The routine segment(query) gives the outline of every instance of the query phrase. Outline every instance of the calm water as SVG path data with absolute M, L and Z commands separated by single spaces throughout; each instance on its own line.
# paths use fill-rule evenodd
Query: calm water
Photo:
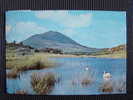
M 7 92 L 10 93 L 14 93 L 19 90 L 25 90 L 30 94 L 35 94 L 35 93 L 32 89 L 31 85 L 30 84 L 30 78 L 32 74 L 32 72 L 41 72 L 39 73 L 51 72 L 55 73 L 59 78 L 60 76 L 60 80 L 59 82 L 55 84 L 55 86 L 53 90 L 50 94 L 53 95 L 83 95 L 96 94 L 100 94 L 102 93 L 98 91 L 99 87 L 99 86 L 103 80 L 103 73 L 104 71 L 109 72 L 111 73 L 113 81 L 114 80 L 118 80 L 123 78 L 126 79 L 126 59 L 121 59 L 103 58 L 51 58 L 51 60 L 53 60 L 57 62 L 58 64 L 59 65 L 54 68 L 39 70 L 33 70 L 21 73 L 20 78 L 14 79 L 7 79 Z M 86 87 L 84 87 L 80 84 L 78 82 L 85 77 L 87 77 L 88 73 L 90 73 L 90 71 L 92 76 L 95 81 L 91 84 Z M 76 83 L 74 86 L 72 83 L 73 79 Z M 89 68 L 89 72 L 84 69 L 87 67 Z

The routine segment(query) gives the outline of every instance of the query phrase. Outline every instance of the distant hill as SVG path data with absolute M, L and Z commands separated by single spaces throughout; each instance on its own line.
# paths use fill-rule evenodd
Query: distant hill
M 123 45 L 119 45 L 115 47 L 109 48 L 105 48 L 100 51 L 93 53 L 90 55 L 105 57 L 103 56 L 107 57 L 106 56 L 108 57 L 109 55 L 113 57 L 118 57 L 122 58 L 126 57 L 126 46 L 124 43 Z
M 23 44 L 26 45 L 30 46 L 34 48 L 40 49 L 49 48 L 57 49 L 61 50 L 65 53 L 90 53 L 99 51 L 100 49 L 93 48 L 84 46 L 78 43 L 70 38 L 66 36 L 61 33 L 52 31 L 50 31 L 45 33 L 39 34 L 37 34 L 30 37 L 23 41 Z
M 108 48 L 107 51 L 109 51 L 111 53 L 120 51 L 124 50 L 122 51 L 126 51 L 126 45 L 122 44 L 124 45 L 120 45 L 112 48 Z

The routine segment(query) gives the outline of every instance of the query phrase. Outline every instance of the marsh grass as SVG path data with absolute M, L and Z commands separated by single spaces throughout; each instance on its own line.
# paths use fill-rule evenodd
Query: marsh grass
M 114 90 L 117 92 L 123 93 L 126 92 L 126 79 L 122 79 L 115 81 L 114 85 L 115 83 L 114 87 Z
M 10 71 L 6 74 L 7 79 L 8 78 L 17 78 L 19 76 L 19 72 L 15 69 L 14 69 Z
M 46 74 L 42 75 L 38 73 L 33 73 L 31 77 L 31 84 L 34 91 L 39 94 L 49 94 L 52 90 L 56 81 L 55 75 L 53 73 L 47 72 L 49 73 L 44 73 Z
M 81 83 L 83 87 L 85 87 L 92 84 L 95 80 L 95 76 L 96 72 L 93 71 L 95 70 L 93 70 L 89 67 L 87 68 L 90 68 L 86 71 L 84 71 L 84 75 L 83 73 Z
M 87 86 L 92 83 L 92 79 L 88 78 L 84 78 L 81 82 L 82 86 L 85 86 L 83 87 Z
M 19 73 L 24 71 L 31 70 L 37 70 L 45 68 L 50 68 L 56 65 L 55 64 L 55 63 L 47 59 L 49 58 L 43 54 L 33 54 L 35 55 L 21 56 L 15 57 L 17 56 L 12 57 L 8 58 L 10 57 L 6 58 L 9 60 L 6 60 L 6 67 L 7 69 L 11 69 L 11 73 L 10 71 L 7 75 L 8 78 L 10 78 L 12 77 L 13 78 L 17 77 Z
M 23 56 L 12 58 L 12 60 L 8 61 L 8 59 L 6 63 L 7 63 L 6 67 L 7 65 L 7 68 L 11 69 L 15 68 L 22 71 L 30 69 L 39 69 L 48 68 L 54 66 L 54 62 L 48 60 L 48 56 L 47 58 L 44 54 L 33 54 L 35 55 Z
M 113 82 L 111 81 L 104 81 L 101 85 L 99 89 L 99 91 L 107 93 L 109 93 L 113 92 Z
M 126 92 L 126 84 L 125 80 L 116 80 L 110 81 L 112 80 L 108 81 L 104 81 L 101 85 L 99 90 L 102 92 L 108 93 L 115 92 L 121 93 Z
M 84 87 L 86 87 L 90 85 L 95 81 L 95 76 L 94 78 L 95 74 L 92 70 L 92 69 L 88 67 L 88 70 L 84 70 L 79 73 L 79 72 L 75 74 L 72 80 L 72 85 L 78 85 Z
M 26 95 L 28 94 L 26 91 L 22 90 L 18 91 L 17 90 L 15 94 L 19 94 Z

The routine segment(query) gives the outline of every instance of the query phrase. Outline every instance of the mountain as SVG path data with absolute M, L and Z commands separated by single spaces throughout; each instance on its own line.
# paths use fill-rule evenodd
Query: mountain
M 98 51 L 101 49 L 92 48 L 84 46 L 83 46 L 70 38 L 66 36 L 61 33 L 52 31 L 50 31 L 45 33 L 39 34 L 37 34 L 30 37 L 23 41 L 23 44 L 26 45 L 30 46 L 34 48 L 41 49 L 49 48 L 58 49 L 62 50 L 64 53 L 89 53 Z

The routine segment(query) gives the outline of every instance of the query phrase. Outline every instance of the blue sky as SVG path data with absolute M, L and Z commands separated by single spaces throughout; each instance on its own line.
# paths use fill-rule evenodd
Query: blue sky
M 79 10 L 81 11 L 75 10 L 52 10 L 40 11 L 21 10 L 18 10 L 14 11 L 10 11 L 6 12 L 6 40 L 10 42 L 15 40 L 18 42 L 22 41 L 35 34 L 38 34 L 43 33 L 49 31 L 57 31 L 62 33 L 67 36 L 68 36 L 77 42 L 85 46 L 99 48 L 108 48 L 116 46 L 122 44 L 126 44 L 126 12 L 114 11 L 95 11 Z

